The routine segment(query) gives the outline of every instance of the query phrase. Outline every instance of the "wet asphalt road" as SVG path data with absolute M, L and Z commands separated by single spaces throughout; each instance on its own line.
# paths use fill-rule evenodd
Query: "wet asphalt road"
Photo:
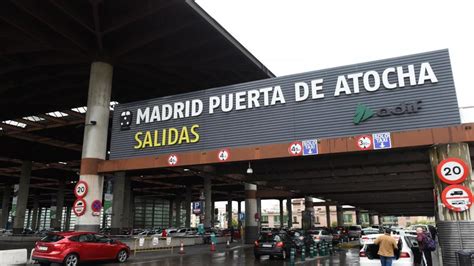
M 102 265 L 123 265 L 146 266 L 153 266 L 157 265 L 164 266 L 185 266 L 189 265 L 194 266 L 220 265 L 224 266 L 245 265 L 251 266 L 262 265 L 290 265 L 289 260 L 284 261 L 280 259 L 272 259 L 268 256 L 262 256 L 261 260 L 256 260 L 254 257 L 252 248 L 241 249 L 243 248 L 229 251 L 218 252 L 211 254 L 193 254 L 177 256 L 172 256 L 164 258 L 147 259 L 142 257 L 138 260 L 131 258 L 130 261 L 124 264 L 110 263 L 106 263 Z M 338 252 L 333 256 L 326 258 L 310 259 L 308 257 L 304 263 L 298 258 L 295 265 L 359 265 L 358 249 L 351 249 L 349 250 L 342 250 Z

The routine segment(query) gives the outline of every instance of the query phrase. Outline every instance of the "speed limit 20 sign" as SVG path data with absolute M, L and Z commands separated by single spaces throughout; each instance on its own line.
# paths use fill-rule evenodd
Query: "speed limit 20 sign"
M 462 160 L 458 158 L 448 158 L 443 160 L 438 164 L 437 169 L 437 174 L 440 179 L 444 182 L 448 184 L 457 184 L 461 183 L 466 180 L 466 179 L 469 174 L 469 168 L 467 164 Z
M 79 181 L 76 185 L 74 191 L 74 195 L 75 193 L 76 198 L 82 198 L 86 196 L 88 192 L 88 184 L 84 181 Z

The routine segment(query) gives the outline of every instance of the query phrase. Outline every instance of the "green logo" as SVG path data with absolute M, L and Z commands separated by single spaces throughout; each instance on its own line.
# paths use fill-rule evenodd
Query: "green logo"
M 353 121 L 355 125 L 359 125 L 358 124 L 367 120 L 373 116 L 374 114 L 374 112 L 369 108 L 362 104 L 358 104 L 357 108 L 356 109 Z

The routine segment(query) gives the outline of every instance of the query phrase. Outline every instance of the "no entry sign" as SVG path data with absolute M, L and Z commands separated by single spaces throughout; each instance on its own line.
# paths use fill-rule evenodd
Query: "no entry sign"
M 453 211 L 460 212 L 464 211 L 470 208 L 472 204 L 473 200 L 473 196 L 471 191 L 466 187 L 459 185 L 452 185 L 445 188 L 442 193 L 442 201 L 445 207 Z
M 373 141 L 372 136 L 368 135 L 362 135 L 364 136 L 360 136 L 357 140 L 357 147 L 362 150 L 367 150 L 372 149 Z
M 292 142 L 289 147 L 288 150 L 290 154 L 290 155 L 294 156 L 298 156 L 302 155 L 303 148 L 302 147 L 302 142 Z
M 88 192 L 88 184 L 84 181 L 80 181 L 76 184 L 75 188 L 74 193 L 76 197 L 77 198 L 82 198 L 86 196 Z
M 78 199 L 74 202 L 73 206 L 73 210 L 76 215 L 77 216 L 81 216 L 85 213 L 86 209 L 86 201 L 83 199 Z
M 230 155 L 230 153 L 228 149 L 223 149 L 218 152 L 218 157 L 219 161 L 227 161 L 229 159 Z
M 469 168 L 466 163 L 462 160 L 458 158 L 448 158 L 443 160 L 438 164 L 437 169 L 437 174 L 440 179 L 444 182 L 450 184 L 457 184 L 461 183 L 466 179 L 469 174 Z

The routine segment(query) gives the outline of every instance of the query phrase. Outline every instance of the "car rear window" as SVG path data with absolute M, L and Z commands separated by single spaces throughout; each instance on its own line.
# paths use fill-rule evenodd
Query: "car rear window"
M 261 234 L 259 238 L 259 241 L 265 242 L 282 241 L 284 237 L 278 234 Z
M 349 230 L 353 231 L 351 230 L 361 230 L 359 227 L 355 226 L 350 226 L 349 229 Z
M 56 242 L 64 238 L 65 237 L 58 235 L 54 234 L 51 234 L 47 235 L 39 241 L 44 242 Z
M 311 230 L 307 232 L 310 234 L 313 235 L 319 235 L 320 234 L 320 230 Z

